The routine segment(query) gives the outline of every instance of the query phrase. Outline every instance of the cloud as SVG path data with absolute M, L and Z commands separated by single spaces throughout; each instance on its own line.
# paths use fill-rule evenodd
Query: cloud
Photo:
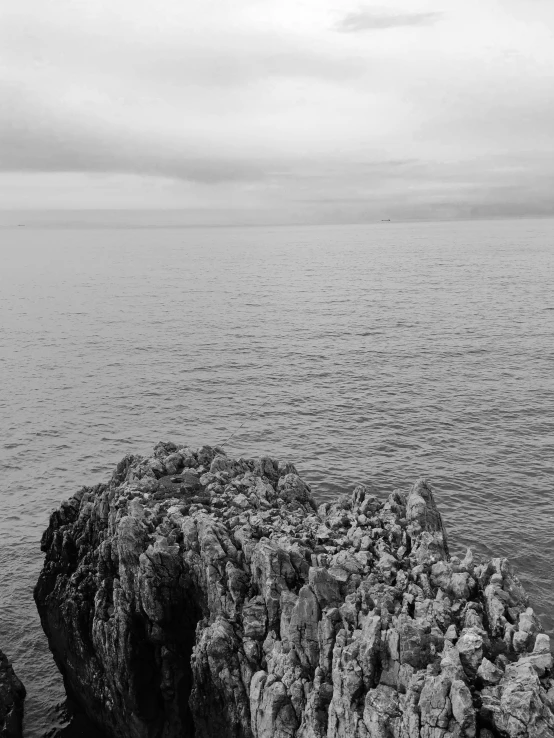
M 554 3 L 537 2 L 531 19 L 522 0 L 488 4 L 478 0 L 452 0 L 445 14 L 437 0 L 394 0 L 383 9 L 377 0 L 266 0 L 140 0 L 51 0 L 20 0 L 0 22 L 0 208 L 10 201 L 10 181 L 17 182 L 17 203 L 28 197 L 29 207 L 49 203 L 133 207 L 161 205 L 232 210 L 268 221 L 384 218 L 448 212 L 476 212 L 516 201 L 531 213 L 542 207 L 551 192 L 554 167 L 554 110 L 549 93 L 554 83 Z M 393 33 L 363 34 L 363 30 L 399 29 Z
M 117 136 L 104 136 L 83 130 L 68 130 L 56 125 L 48 126 L 44 121 L 39 129 L 0 130 L 3 151 L 0 157 L 0 172 L 59 172 L 124 173 L 166 177 L 205 184 L 214 184 L 222 182 L 256 182 L 264 178 L 262 163 L 237 156 L 211 156 L 207 153 L 183 146 L 174 148 L 166 144 L 137 139 L 126 140 Z
M 337 24 L 336 30 L 346 33 L 352 33 L 369 30 L 378 30 L 395 28 L 431 25 L 439 20 L 443 14 L 439 12 L 401 13 L 393 14 L 385 12 L 380 12 L 368 9 L 349 13 Z
M 87 119 L 86 114 L 69 116 L 66 110 L 56 110 L 42 104 L 20 90 L 10 89 L 0 83 L 0 96 L 6 103 L 6 113 L 0 120 L 0 172 L 91 172 L 122 173 L 169 177 L 192 182 L 204 183 L 259 181 L 264 175 L 259 161 L 235 154 L 210 153 L 207 146 L 199 148 L 194 141 L 163 139 L 144 130 L 121 129 L 117 126 L 101 126 L 93 119 Z

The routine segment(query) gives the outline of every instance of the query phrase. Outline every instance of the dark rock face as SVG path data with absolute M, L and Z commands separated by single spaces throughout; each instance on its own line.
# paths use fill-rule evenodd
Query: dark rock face
M 0 650 L 0 738 L 21 738 L 22 734 L 22 726 L 24 706 L 24 701 L 26 694 L 25 688 L 14 672 L 12 667 L 4 653 Z
M 409 492 L 396 491 L 382 502 L 361 485 L 349 496 L 316 508 L 310 490 L 291 465 L 269 460 L 233 460 L 209 446 L 196 450 L 158 443 L 151 458 L 125 457 L 108 484 L 83 489 L 53 513 L 41 545 L 47 558 L 34 594 L 44 628 L 69 693 L 110 736 L 121 738 L 471 738 L 545 738 L 554 736 L 554 684 L 550 644 L 505 558 L 475 564 L 470 550 L 463 560 L 449 556 L 444 527 L 429 484 L 420 479 Z

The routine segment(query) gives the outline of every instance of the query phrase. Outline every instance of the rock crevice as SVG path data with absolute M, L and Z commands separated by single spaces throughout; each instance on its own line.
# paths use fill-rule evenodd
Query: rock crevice
M 317 507 L 309 488 L 292 465 L 269 459 L 231 459 L 219 448 L 192 449 L 165 442 L 156 446 L 151 457 L 126 456 L 107 484 L 84 488 L 53 513 L 41 545 L 47 557 L 34 594 L 42 623 L 69 693 L 107 734 L 118 738 L 216 738 L 492 738 L 544 738 L 554 735 L 554 684 L 550 646 L 518 580 L 505 558 L 476 563 L 470 550 L 463 559 L 450 556 L 444 527 L 430 484 L 421 479 L 408 491 L 395 491 L 384 501 L 360 484 L 352 494 Z

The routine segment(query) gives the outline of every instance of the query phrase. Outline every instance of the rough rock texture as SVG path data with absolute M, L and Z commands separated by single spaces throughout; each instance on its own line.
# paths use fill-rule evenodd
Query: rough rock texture
M 21 738 L 24 705 L 24 701 L 26 694 L 25 688 L 14 672 L 12 667 L 4 653 L 0 650 L 0 738 Z
M 550 644 L 505 558 L 475 564 L 470 550 L 463 560 L 449 555 L 444 528 L 429 484 L 420 479 L 410 491 L 395 491 L 385 500 L 376 499 L 365 486 L 357 486 L 352 495 L 316 508 L 310 490 L 292 466 L 269 459 L 235 461 L 216 448 L 191 449 L 158 443 L 151 458 L 125 457 L 109 483 L 83 489 L 53 513 L 41 545 L 47 556 L 35 593 L 43 626 L 69 692 L 108 735 L 123 738 L 216 738 L 499 738 L 545 738 L 554 736 L 554 684 Z

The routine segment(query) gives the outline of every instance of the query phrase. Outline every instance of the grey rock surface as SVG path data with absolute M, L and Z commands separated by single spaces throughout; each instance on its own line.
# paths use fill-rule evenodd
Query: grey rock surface
M 53 513 L 41 544 L 47 557 L 34 594 L 43 626 L 69 693 L 107 734 L 118 738 L 395 738 L 545 738 L 554 736 L 554 684 L 550 643 L 506 559 L 497 558 L 477 564 L 469 550 L 463 560 L 450 556 L 444 527 L 430 484 L 421 479 L 408 491 L 395 491 L 384 501 L 360 484 L 351 495 L 318 506 L 293 466 L 268 459 L 230 459 L 218 448 L 191 449 L 166 443 L 156 445 L 152 458 L 125 457 L 108 483 L 82 489 Z
M 24 704 L 26 693 L 25 689 L 23 685 L 16 675 L 10 663 L 4 653 L 0 650 L 0 738 L 21 738 L 22 734 L 22 727 Z

